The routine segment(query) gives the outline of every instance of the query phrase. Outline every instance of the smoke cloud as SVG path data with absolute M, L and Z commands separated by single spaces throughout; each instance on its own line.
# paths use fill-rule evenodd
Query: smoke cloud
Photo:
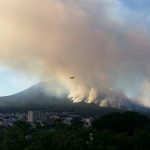
M 147 102 L 150 96 L 145 89 L 149 89 L 150 67 L 150 48 L 149 35 L 147 30 L 142 22 L 138 25 L 127 16 L 130 12 L 126 9 L 120 0 L 37 0 L 4 0 L 0 0 L 0 61 L 1 65 L 8 66 L 20 71 L 37 76 L 42 80 L 55 80 L 61 84 L 68 93 L 69 98 L 76 102 L 82 101 L 83 100 L 90 103 L 98 101 L 100 105 L 107 105 L 108 101 L 113 101 L 112 95 L 99 101 L 99 99 L 99 95 L 109 93 L 116 95 L 119 97 L 128 97 L 136 101 L 142 105 L 150 106 L 150 102 Z M 70 76 L 76 76 L 74 80 L 70 80 Z

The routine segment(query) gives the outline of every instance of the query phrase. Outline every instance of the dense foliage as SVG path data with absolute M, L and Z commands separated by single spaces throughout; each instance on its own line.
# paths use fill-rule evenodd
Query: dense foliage
M 81 122 L 79 120 L 75 120 L 71 126 L 62 125 L 61 123 L 54 126 L 55 127 L 49 127 L 46 123 L 43 127 L 38 125 L 34 127 L 25 122 L 20 121 L 15 123 L 15 125 L 6 129 L 1 128 L 0 133 L 0 150 L 150 150 L 150 122 L 149 118 L 133 112 L 127 112 L 123 113 L 115 113 L 104 116 L 93 121 L 93 128 L 87 128 L 83 127 Z

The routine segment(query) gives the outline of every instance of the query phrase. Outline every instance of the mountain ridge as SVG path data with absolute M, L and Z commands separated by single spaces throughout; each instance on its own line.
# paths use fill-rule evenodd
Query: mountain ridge
M 90 114 L 96 115 L 101 113 L 105 113 L 117 111 L 128 110 L 143 111 L 144 109 L 149 112 L 149 108 L 148 110 L 145 108 L 141 106 L 137 105 L 133 103 L 129 103 L 130 107 L 129 108 L 127 104 L 125 107 L 121 107 L 121 109 L 115 108 L 110 107 L 112 106 L 106 107 L 101 107 L 95 104 L 96 103 L 89 104 L 85 101 L 78 103 L 74 103 L 66 96 L 68 95 L 59 96 L 55 96 L 52 92 L 54 91 L 50 91 L 51 93 L 48 91 L 44 90 L 49 88 L 49 83 L 43 82 L 35 85 L 21 92 L 17 93 L 13 95 L 8 96 L 0 97 L 0 111 L 19 111 L 38 110 L 57 111 L 73 111 L 77 113 Z M 105 97 L 107 96 L 106 94 Z

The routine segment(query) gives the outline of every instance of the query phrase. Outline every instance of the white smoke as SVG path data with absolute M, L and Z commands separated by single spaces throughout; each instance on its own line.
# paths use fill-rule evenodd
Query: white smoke
M 131 20 L 128 20 L 125 16 L 126 11 L 120 0 L 56 0 L 12 0 L 0 0 L 0 52 L 0 63 L 21 71 L 40 77 L 43 80 L 55 79 L 69 91 L 69 98 L 76 102 L 84 100 L 88 102 L 92 102 L 98 100 L 99 93 L 108 93 L 112 91 L 115 93 L 124 93 L 123 95 L 127 94 L 128 89 L 132 90 L 135 86 L 131 83 L 135 81 L 135 77 L 139 82 L 136 88 L 139 89 L 142 82 L 149 78 L 150 73 L 149 64 L 150 50 L 149 37 L 143 29 L 135 28 L 130 24 Z M 106 105 L 108 100 L 103 100 L 101 105 Z M 70 80 L 69 76 L 75 76 L 75 80 Z M 130 87 L 126 84 L 128 82 L 132 84 Z

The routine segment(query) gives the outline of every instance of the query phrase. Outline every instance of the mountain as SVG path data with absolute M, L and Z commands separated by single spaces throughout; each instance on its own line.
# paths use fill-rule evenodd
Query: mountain
M 53 111 L 57 111 L 59 112 L 64 111 L 73 112 L 77 114 L 85 115 L 89 116 L 96 116 L 111 112 L 121 111 L 122 110 L 111 108 L 104 108 L 99 106 L 95 104 L 89 104 L 85 102 L 75 103 L 74 103 L 70 100 L 67 97 L 67 95 L 61 96 L 54 96 L 54 94 L 48 94 L 48 91 L 44 90 L 49 88 L 49 84 L 47 83 L 40 83 L 28 89 L 16 94 L 8 96 L 2 97 L 0 97 L 0 110 L 1 112 L 5 111 L 9 112 L 16 111 L 21 111 L 36 110 Z
M 61 96 L 63 97 L 55 96 L 54 93 L 53 95 L 51 90 L 49 95 L 48 91 L 49 85 L 48 83 L 40 83 L 36 85 L 35 85 L 30 88 L 16 94 L 8 96 L 0 97 L 0 107 L 23 107 L 30 106 L 34 107 L 34 105 L 37 106 L 39 106 L 38 105 L 42 107 L 43 106 L 65 103 L 69 103 L 70 102 L 68 98 L 65 98 L 68 96 Z
M 93 104 L 89 104 L 83 101 L 83 102 L 78 103 L 74 103 L 70 100 L 67 98 L 67 94 L 62 96 L 57 96 L 55 95 L 53 90 L 49 89 L 50 86 L 49 83 L 40 83 L 28 89 L 16 94 L 8 96 L 2 97 L 0 97 L 0 111 L 23 111 L 34 110 L 55 111 L 66 111 L 73 112 L 79 114 L 85 115 L 96 116 L 106 113 L 118 111 L 127 110 L 144 111 L 142 110 L 150 111 L 146 109 L 136 104 L 135 104 L 124 97 L 111 96 L 112 102 L 110 100 L 110 96 L 104 94 L 98 97 L 103 100 L 103 99 L 107 100 L 107 106 L 110 106 L 108 107 L 100 107 L 98 101 Z M 125 103 L 121 103 L 122 100 Z M 111 108 L 114 107 L 116 108 Z

